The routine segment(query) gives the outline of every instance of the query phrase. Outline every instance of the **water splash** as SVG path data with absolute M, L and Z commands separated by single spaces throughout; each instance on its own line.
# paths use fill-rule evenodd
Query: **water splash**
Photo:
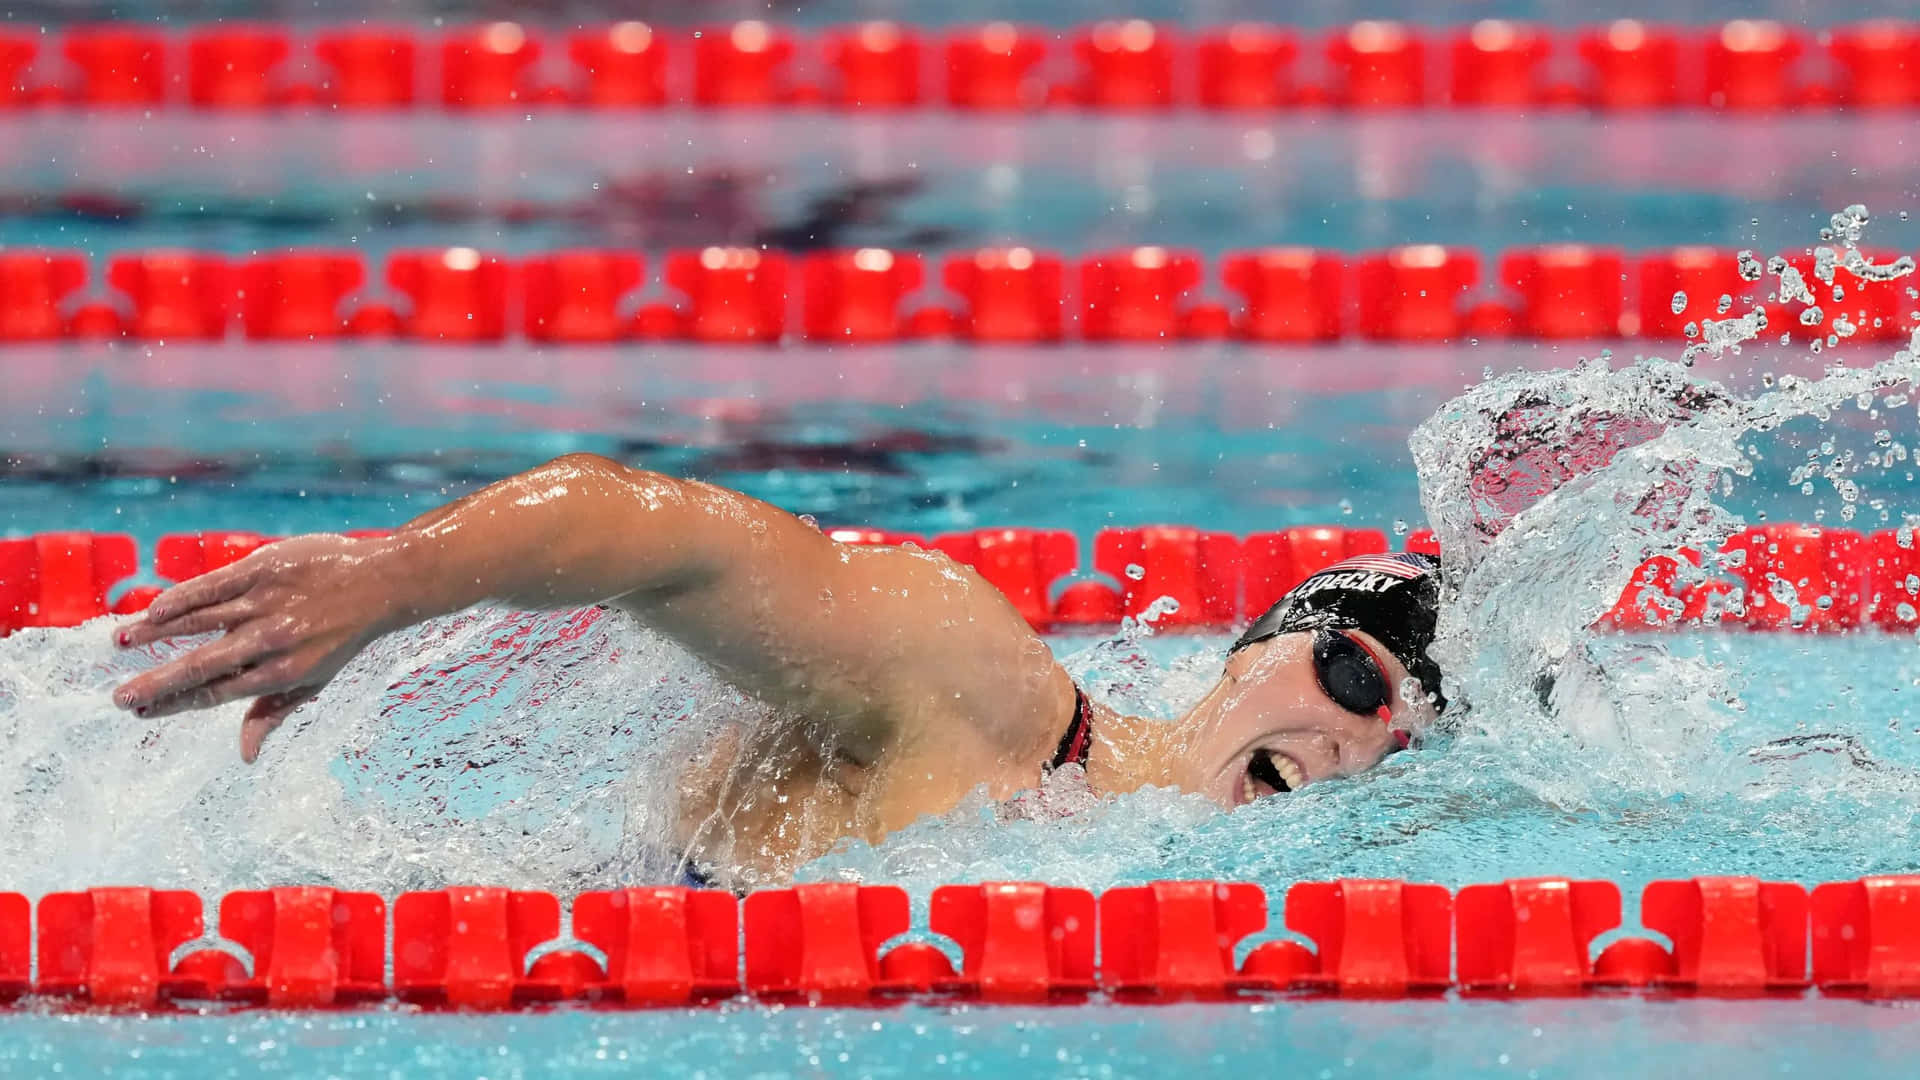
M 30 891 L 118 880 L 210 888 L 315 880 L 389 890 L 479 880 L 546 888 L 620 880 L 665 880 L 676 860 L 659 846 L 676 802 L 671 766 L 720 725 L 765 723 L 769 715 L 666 641 L 607 611 L 538 615 L 478 610 L 423 625 L 376 643 L 270 742 L 255 768 L 239 766 L 235 741 L 242 705 L 148 722 L 111 708 L 108 690 L 131 674 L 159 663 L 189 643 L 124 653 L 110 646 L 106 620 L 68 631 L 25 631 L 0 643 L 0 879 Z
M 1697 789 L 1717 734 L 1736 722 L 1742 710 L 1738 677 L 1725 666 L 1674 654 L 1661 643 L 1602 638 L 1591 629 L 1644 559 L 1688 549 L 1713 553 L 1745 520 L 1728 508 L 1738 500 L 1764 506 L 1771 494 L 1760 467 L 1782 431 L 1796 425 L 1813 427 L 1822 436 L 1784 486 L 1812 496 L 1814 477 L 1826 478 L 1848 522 L 1863 501 L 1862 474 L 1870 465 L 1884 478 L 1895 441 L 1886 428 L 1874 432 L 1875 451 L 1862 456 L 1834 447 L 1852 428 L 1835 417 L 1848 403 L 1877 420 L 1897 413 L 1920 370 L 1910 349 L 1860 368 L 1830 367 L 1820 378 L 1766 377 L 1764 390 L 1747 397 L 1688 369 L 1698 359 L 1724 360 L 1766 328 L 1763 309 L 1705 325 L 1705 340 L 1686 349 L 1687 367 L 1652 359 L 1616 369 L 1596 360 L 1565 371 L 1515 374 L 1474 387 L 1420 426 L 1411 441 L 1425 507 L 1445 552 L 1446 598 L 1434 654 L 1449 675 L 1449 697 L 1467 705 L 1453 715 L 1460 727 L 1510 747 L 1513 774 L 1544 796 L 1570 805 L 1591 799 L 1596 785 L 1625 785 L 1665 794 Z M 1566 738 L 1596 751 L 1590 767 L 1570 774 L 1556 764 L 1530 769 L 1534 748 Z M 1780 297 L 1812 303 L 1813 297 L 1794 268 L 1777 259 L 1766 269 L 1781 280 Z M 1830 598 L 1802 598 L 1782 580 L 1773 599 L 1801 609 Z M 1853 255 L 1864 210 L 1835 223 Z M 1893 503 L 1911 499 L 1910 485 L 1895 484 L 1894 498 L 1876 500 L 1886 521 Z M 1825 248 L 1825 262 L 1843 261 Z
M 1686 364 L 1601 362 L 1486 381 L 1445 406 L 1413 436 L 1425 508 L 1442 539 L 1450 599 L 1436 651 L 1448 672 L 1454 730 L 1364 776 L 1222 815 L 1201 798 L 1160 790 L 1096 800 L 1071 768 L 1011 805 L 977 798 L 875 846 L 850 842 L 800 871 L 803 879 L 897 880 L 922 890 L 947 880 L 1035 877 L 1092 887 L 1159 877 L 1235 877 L 1277 885 L 1305 876 L 1398 875 L 1459 882 L 1545 872 L 1638 877 L 1708 868 L 1803 878 L 1906 868 L 1920 805 L 1920 748 L 1907 699 L 1920 689 L 1920 662 L 1909 640 L 1603 637 L 1589 629 L 1643 558 L 1687 546 L 1707 551 L 1765 507 L 1817 519 L 1827 498 L 1878 523 L 1899 523 L 1912 507 L 1913 352 L 1806 377 L 1754 370 L 1758 391 L 1704 378 L 1767 329 L 1761 313 L 1706 320 Z M 0 643 L 0 884 L 33 892 L 112 880 L 218 888 L 309 880 L 394 891 L 472 879 L 559 890 L 670 878 L 676 766 L 716 730 L 778 721 L 669 644 L 616 615 L 472 611 L 378 642 L 272 743 L 255 769 L 236 764 L 237 707 L 145 724 L 110 708 L 107 688 L 173 652 L 119 653 L 103 626 L 22 633 Z M 1174 718 L 1218 676 L 1224 640 L 1153 634 L 1140 622 L 1110 639 L 1061 645 L 1067 667 L 1095 697 L 1140 716 Z M 1911 275 L 1911 259 L 1876 266 L 1855 248 L 1864 215 L 1847 214 L 1815 261 L 1822 288 Z M 1756 281 L 1765 269 L 1747 253 L 1741 273 Z

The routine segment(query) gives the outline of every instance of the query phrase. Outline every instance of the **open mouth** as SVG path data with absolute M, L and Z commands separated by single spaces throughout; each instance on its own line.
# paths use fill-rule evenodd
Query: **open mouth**
M 1289 756 L 1262 748 L 1253 751 L 1246 770 L 1247 781 L 1243 788 L 1243 802 L 1250 803 L 1259 798 L 1271 795 L 1291 792 L 1304 785 L 1306 778 L 1300 766 Z

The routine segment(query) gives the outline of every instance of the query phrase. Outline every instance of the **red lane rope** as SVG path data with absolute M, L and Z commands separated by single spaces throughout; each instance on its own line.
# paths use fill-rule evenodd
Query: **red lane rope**
M 1742 277 L 1735 251 L 1688 246 L 1630 256 L 1615 248 L 1563 245 L 1507 250 L 1484 281 L 1479 254 L 1467 249 L 1415 244 L 1362 255 L 1286 247 L 1223 254 L 1211 274 L 1196 251 L 1150 245 L 1091 253 L 1077 259 L 1017 245 L 951 253 L 939 259 L 938 294 L 927 283 L 929 256 L 874 248 L 796 254 L 721 246 L 670 252 L 658 261 L 661 300 L 640 299 L 651 292 L 647 257 L 623 250 L 566 250 L 517 259 L 466 247 L 396 252 L 385 261 L 382 291 L 365 256 L 350 251 L 296 250 L 243 259 L 173 249 L 111 255 L 99 282 L 90 282 L 90 260 L 77 252 L 14 249 L 0 254 L 0 342 L 133 339 L 175 341 L 223 341 L 237 328 L 250 340 L 291 341 L 397 337 L 419 342 L 492 343 L 518 335 L 545 344 L 639 341 L 860 344 L 939 339 L 991 343 L 1218 341 L 1316 345 L 1355 337 L 1379 341 L 1699 339 L 1709 323 L 1764 308 L 1769 333 L 1830 344 L 1904 342 L 1918 325 L 1909 279 L 1867 280 L 1842 266 L 1821 282 L 1815 256 L 1804 249 L 1782 257 L 1817 289 L 1820 314 L 1803 321 L 1806 303 L 1771 298 L 1763 284 Z M 1870 263 L 1891 264 L 1900 253 L 1869 252 Z
M 1082 561 L 1079 539 L 1069 531 L 1021 528 L 984 529 L 931 537 L 859 528 L 829 528 L 831 538 L 849 544 L 916 544 L 944 552 L 997 586 L 1035 628 L 1057 631 L 1112 627 L 1124 617 L 1140 618 L 1161 597 L 1173 597 L 1179 606 L 1153 620 L 1162 629 L 1222 630 L 1257 616 L 1307 576 L 1346 558 L 1389 550 L 1389 539 L 1381 530 L 1306 525 L 1242 537 L 1188 526 L 1165 525 L 1103 529 L 1095 536 L 1090 564 Z M 1871 532 L 1802 524 L 1772 524 L 1745 529 L 1725 542 L 1727 571 L 1683 582 L 1681 561 L 1701 565 L 1699 552 L 1657 557 L 1640 566 L 1601 625 L 1622 630 L 1721 628 L 1828 633 L 1875 629 L 1908 634 L 1920 628 L 1920 543 L 1910 527 Z M 127 535 L 68 532 L 0 540 L 0 635 L 28 627 L 69 627 L 108 613 L 130 614 L 144 609 L 160 591 L 155 585 L 122 586 L 143 575 L 136 542 Z M 150 579 L 180 582 L 243 558 L 273 539 L 253 532 L 205 532 L 164 536 L 156 543 Z M 1406 537 L 1406 550 L 1438 553 L 1432 533 L 1421 529 Z M 1781 583 L 1791 587 L 1795 604 L 1780 599 Z
M 72 27 L 50 49 L 32 32 L 0 33 L 0 106 L 150 107 L 179 104 L 206 109 L 443 107 L 457 109 L 575 106 L 596 108 L 832 106 L 860 110 L 943 106 L 966 110 L 1207 108 L 1249 110 L 1331 105 L 1359 108 L 1585 106 L 1604 109 L 1699 107 L 1764 110 L 1834 107 L 1912 108 L 1920 102 L 1920 23 L 1888 21 L 1816 31 L 1777 22 L 1745 19 L 1697 30 L 1622 20 L 1568 32 L 1493 19 L 1447 30 L 1368 20 L 1318 35 L 1262 23 L 1185 30 L 1133 18 L 1062 31 L 995 23 L 944 33 L 879 21 L 807 34 L 757 20 L 681 31 L 632 22 L 552 33 L 510 22 L 469 25 L 445 33 L 412 27 L 345 27 L 307 32 L 274 25 L 224 24 L 177 34 L 135 22 Z
M 22 894 L 0 894 L 0 1000 L 36 994 L 93 1006 L 154 1008 L 160 1004 L 223 1001 L 280 1008 L 320 1008 L 390 999 L 434 1007 L 493 1010 L 577 1001 L 633 1008 L 680 1006 L 745 995 L 769 1001 L 861 1006 L 926 996 L 998 1004 L 1084 1001 L 1097 992 L 1112 1001 L 1225 1000 L 1275 993 L 1399 998 L 1444 993 L 1555 997 L 1630 990 L 1662 996 L 1800 996 L 1811 987 L 1826 996 L 1920 997 L 1920 874 L 1802 886 L 1741 876 L 1652 881 L 1640 894 L 1641 922 L 1673 944 L 1622 936 L 1594 956 L 1594 940 L 1622 927 L 1621 891 L 1612 881 L 1533 878 L 1460 888 L 1377 879 L 1295 883 L 1286 890 L 1282 925 L 1314 946 L 1284 939 L 1255 944 L 1237 964 L 1236 947 L 1268 926 L 1268 898 L 1258 885 L 1176 880 L 1093 892 L 1034 883 L 951 884 L 933 890 L 927 927 L 958 947 L 960 967 L 934 944 L 883 944 L 913 928 L 906 891 L 892 885 L 816 884 L 746 894 L 658 886 L 583 893 L 573 900 L 571 936 L 562 936 L 561 901 L 548 892 L 468 887 L 401 894 L 390 906 L 381 896 L 314 886 L 228 893 L 218 904 L 218 943 L 209 943 L 200 897 L 193 892 L 114 887 L 44 895 L 35 909 Z M 244 948 L 250 967 L 225 946 Z

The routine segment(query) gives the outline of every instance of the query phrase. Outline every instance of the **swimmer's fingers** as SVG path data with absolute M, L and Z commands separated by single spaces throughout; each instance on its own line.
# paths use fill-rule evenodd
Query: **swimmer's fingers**
M 180 692 L 158 697 L 149 704 L 143 716 L 155 718 L 215 707 L 246 698 L 286 691 L 299 676 L 295 663 L 289 658 L 281 657 L 188 688 Z
M 266 737 L 279 727 L 292 712 L 314 699 L 320 688 L 316 686 L 307 686 L 260 697 L 250 706 L 243 720 L 240 735 L 240 750 L 243 761 L 251 764 L 256 760 Z
M 237 599 L 189 610 L 163 621 L 156 621 L 151 618 L 128 625 L 118 632 L 117 643 L 123 647 L 137 647 L 160 641 L 235 628 L 257 613 L 257 606 L 248 598 L 243 596 Z
M 236 598 L 251 587 L 267 562 L 250 556 L 243 560 L 188 580 L 161 593 L 147 608 L 145 622 L 153 624 L 161 624 L 178 618 L 190 612 Z
M 270 651 L 264 645 L 262 633 L 256 628 L 249 627 L 229 634 L 123 684 L 114 694 L 114 703 L 121 708 L 144 713 L 164 701 L 180 698 L 253 665 Z

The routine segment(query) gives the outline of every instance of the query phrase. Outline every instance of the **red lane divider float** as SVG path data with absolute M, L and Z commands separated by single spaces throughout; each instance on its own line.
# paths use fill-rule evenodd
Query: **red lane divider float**
M 219 341 L 235 332 L 267 342 L 392 337 L 424 342 L 494 343 L 516 326 L 530 340 L 550 344 L 655 341 L 774 343 L 792 335 L 823 344 L 937 339 L 1030 344 L 1061 341 L 1073 325 L 1082 341 L 1101 343 L 1229 340 L 1301 344 L 1355 337 L 1385 342 L 1435 342 L 1504 337 L 1540 340 L 1640 338 L 1679 342 L 1700 338 L 1705 324 L 1765 308 L 1769 323 L 1803 340 L 1903 342 L 1915 327 L 1916 307 L 1905 278 L 1874 282 L 1841 266 L 1824 282 L 1805 251 L 1785 256 L 1819 300 L 1817 319 L 1803 300 L 1770 300 L 1767 286 L 1741 279 L 1735 251 L 1687 247 L 1630 257 L 1614 249 L 1567 245 L 1512 250 L 1499 257 L 1497 281 L 1484 281 L 1476 252 L 1416 244 L 1352 258 L 1297 247 L 1227 254 L 1219 258 L 1220 299 L 1210 298 L 1207 269 L 1193 252 L 1146 245 L 1081 258 L 1070 309 L 1065 258 L 1019 246 L 959 252 L 941 258 L 938 292 L 929 295 L 922 255 L 869 247 L 796 256 L 761 249 L 718 247 L 667 253 L 659 276 L 668 301 L 639 303 L 649 283 L 646 257 L 626 251 L 564 250 L 517 261 L 466 247 L 395 252 L 380 275 L 353 251 L 302 250 L 232 262 L 220 256 L 178 251 L 125 252 L 108 260 L 104 296 L 89 288 L 86 258 L 66 251 L 0 251 L 0 343 L 114 339 Z M 1874 252 L 1872 265 L 1890 265 L 1899 253 Z
M 1101 529 L 1094 537 L 1092 566 L 1082 564 L 1078 537 L 1065 530 L 1006 528 L 924 537 L 875 529 L 833 528 L 826 533 L 837 542 L 858 545 L 914 544 L 946 553 L 999 588 L 1034 628 L 1046 630 L 1112 626 L 1123 618 L 1148 618 L 1161 629 L 1223 630 L 1258 615 L 1307 576 L 1347 558 L 1390 550 L 1387 536 L 1379 530 L 1307 525 L 1241 537 L 1183 525 Z M 1657 557 L 1640 566 L 1599 625 L 1629 631 L 1709 627 L 1830 633 L 1870 629 L 1912 633 L 1920 624 L 1920 539 L 1908 527 L 1865 533 L 1822 526 L 1775 524 L 1748 529 L 1729 539 L 1723 550 L 1724 576 L 1701 576 L 1699 553 Z M 143 611 L 161 591 L 156 585 L 126 586 L 142 569 L 131 536 L 73 532 L 0 540 L 0 635 L 29 627 L 70 627 L 105 614 Z M 153 573 L 167 582 L 184 581 L 243 559 L 274 539 L 260 534 L 228 531 L 162 536 L 155 545 Z M 1430 532 L 1409 533 L 1404 550 L 1438 554 Z M 348 535 L 385 535 L 376 529 Z
M 192 892 L 125 888 L 101 888 L 86 892 L 49 894 L 40 900 L 37 916 L 38 976 L 34 989 L 38 994 L 81 998 L 98 1005 L 148 1007 L 171 997 L 174 990 L 199 984 L 199 979 L 176 980 L 170 958 L 175 949 L 203 936 L 201 898 Z
M 311 106 L 370 109 L 433 105 L 452 110 L 540 107 L 649 108 L 686 104 L 709 108 L 830 107 L 867 110 L 940 106 L 970 111 L 1074 107 L 1099 110 L 1459 107 L 1516 109 L 1555 106 L 1625 109 L 1692 107 L 1772 111 L 1831 107 L 1894 109 L 1920 106 L 1920 24 L 1894 20 L 1845 26 L 1816 35 L 1778 22 L 1744 19 L 1698 30 L 1623 20 L 1571 32 L 1493 19 L 1441 31 L 1395 22 L 1363 21 L 1319 35 L 1257 22 L 1188 31 L 1137 19 L 1121 19 L 1063 32 L 998 22 L 941 32 L 877 21 L 806 33 L 758 21 L 672 29 L 631 21 L 552 33 L 509 21 L 437 29 L 365 26 L 296 31 L 286 26 L 228 24 L 176 33 L 137 23 L 69 27 L 51 48 L 35 33 L 0 33 L 0 107 L 69 106 L 247 110 Z
M 932 989 L 946 988 L 990 1003 L 1080 999 L 1095 988 L 1096 899 L 1090 891 L 1029 883 L 940 886 L 932 895 L 930 929 L 955 941 L 964 955 L 961 975 L 934 982 Z M 889 961 L 902 950 L 888 953 Z
M 320 1007 L 385 998 L 386 901 L 378 895 L 319 887 L 296 887 L 228 893 L 220 903 L 220 935 L 246 949 L 253 962 L 250 976 L 235 961 L 218 997 L 276 1007 Z
M 559 902 L 551 893 L 472 887 L 402 894 L 394 903 L 393 989 L 396 997 L 407 1002 L 463 1008 L 498 1008 L 551 997 L 524 966 L 530 949 L 559 935 L 561 912 Z
M 1596 939 L 1622 928 L 1620 890 L 1611 882 L 1540 878 L 1450 889 L 1394 880 L 1303 881 L 1287 888 L 1282 923 L 1307 941 L 1270 939 L 1234 955 L 1269 924 L 1268 896 L 1257 885 L 1170 880 L 1094 893 L 1038 883 L 947 885 L 933 891 L 927 929 L 959 946 L 960 969 L 932 942 L 887 943 L 913 929 L 907 894 L 898 887 L 819 883 L 747 894 L 653 886 L 582 894 L 573 901 L 572 937 L 562 937 L 562 903 L 552 893 L 469 887 L 403 894 L 393 902 L 392 979 L 387 979 L 386 903 L 380 896 L 315 887 L 229 893 L 220 903 L 220 938 L 205 936 L 200 897 L 190 892 L 111 887 L 42 897 L 34 926 L 26 897 L 0 893 L 0 990 L 9 1001 L 31 993 L 94 1006 L 152 1008 L 168 1002 L 224 1001 L 281 1008 L 325 1008 L 390 998 L 436 1008 L 497 1010 L 576 1000 L 625 1007 L 680 1007 L 744 994 L 767 1001 L 856 1006 L 927 996 L 995 1003 L 1076 1003 L 1099 991 L 1116 1002 L 1230 999 L 1272 993 L 1400 998 L 1448 992 L 1512 996 L 1579 996 L 1599 992 L 1728 997 L 1802 995 L 1920 997 L 1920 874 L 1821 884 L 1813 889 L 1737 876 L 1651 882 L 1641 893 L 1642 922 L 1672 943 L 1622 936 L 1595 955 Z M 29 957 L 37 946 L 38 978 L 29 978 Z
M 1527 879 L 1462 888 L 1455 897 L 1459 947 L 1457 961 L 1459 986 L 1463 991 L 1523 994 L 1578 994 L 1601 984 L 1590 958 L 1592 940 L 1621 923 L 1621 902 L 1618 888 L 1612 882 L 1557 879 Z
M 562 962 L 592 976 L 586 983 L 561 995 L 619 1002 L 632 1006 L 685 1004 L 738 993 L 738 910 L 731 894 L 660 887 L 584 893 L 575 901 L 573 932 L 582 941 L 599 949 L 607 959 L 604 974 L 581 954 L 553 952 L 533 964 L 534 975 L 546 969 L 557 974 Z
M 132 537 L 74 532 L 46 534 L 17 539 L 0 539 L 0 635 L 20 628 L 73 626 L 109 612 L 108 594 L 116 585 L 138 573 L 137 549 Z M 143 609 L 153 594 L 129 595 L 111 609 L 120 615 Z
M 31 971 L 33 946 L 30 901 L 18 893 L 0 893 L 0 1003 L 10 1002 L 29 992 L 32 987 Z
M 1747 529 L 1730 538 L 1721 549 L 1727 576 L 1679 586 L 1680 560 L 1661 556 L 1643 565 L 1604 622 L 1622 629 L 1679 628 L 1706 622 L 1731 628 L 1839 633 L 1865 627 L 1908 633 L 1920 624 L 1920 541 L 1910 527 L 1866 533 L 1820 526 L 1777 524 Z M 1698 567 L 1698 552 L 1685 552 L 1684 559 Z
M 1542 878 L 1464 887 L 1457 896 L 1458 983 L 1463 991 L 1523 995 L 1574 995 L 1601 988 L 1649 988 L 1663 992 L 1736 996 L 1801 991 L 1807 987 L 1808 899 L 1802 886 L 1734 876 L 1649 883 L 1641 898 L 1642 922 L 1672 941 L 1672 950 L 1646 937 L 1622 937 L 1592 958 L 1592 942 L 1622 924 L 1619 888 L 1610 882 Z M 1824 989 L 1841 981 L 1837 976 L 1816 980 Z
M 1148 886 L 1111 889 L 1101 899 L 1101 985 L 1117 998 L 1141 997 L 1216 998 L 1250 987 L 1257 981 L 1237 971 L 1232 957 L 1236 944 L 1267 925 L 1265 894 L 1255 885 L 1202 882 L 1157 882 Z
M 1913 877 L 1877 876 L 1853 882 L 1823 884 L 1811 890 L 1812 980 L 1827 994 L 1863 994 L 1871 996 L 1920 996 L 1920 936 L 1909 932 L 1920 915 L 1920 881 Z

